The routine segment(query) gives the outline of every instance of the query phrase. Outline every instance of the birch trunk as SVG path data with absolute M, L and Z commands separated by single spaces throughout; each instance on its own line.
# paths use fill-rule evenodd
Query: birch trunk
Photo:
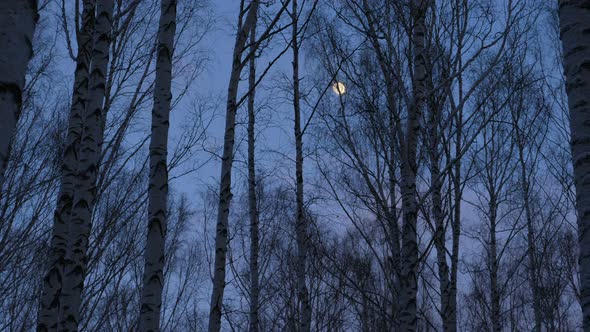
M 259 302 L 259 270 L 258 266 L 259 248 L 259 217 L 256 187 L 255 150 L 255 94 L 256 76 L 255 57 L 251 56 L 249 63 L 249 85 L 248 108 L 248 190 L 249 207 L 250 227 L 250 310 L 249 332 L 257 332 L 259 329 L 259 316 L 258 312 Z M 254 56 L 256 37 L 256 24 L 254 24 L 250 32 L 250 51 Z
M 516 145 L 518 150 L 518 161 L 520 168 L 520 176 L 521 188 L 523 195 L 523 203 L 527 233 L 527 256 L 529 264 L 528 270 L 529 278 L 529 283 L 532 294 L 534 319 L 535 326 L 534 331 L 542 331 L 542 315 L 540 287 L 538 277 L 538 271 L 539 265 L 537 259 L 537 247 L 535 241 L 535 232 L 533 222 L 533 213 L 531 205 L 531 183 L 525 158 L 525 142 L 527 138 L 523 132 L 523 128 L 519 128 L 519 118 L 514 119 Z M 523 107 L 522 103 L 519 107 Z
M 95 14 L 95 6 L 94 1 L 87 0 L 83 1 L 82 24 L 77 34 L 78 51 L 76 61 L 76 67 L 74 75 L 74 82 L 66 142 L 62 157 L 60 187 L 55 212 L 47 274 L 45 275 L 38 319 L 38 331 L 55 331 L 58 326 L 60 310 L 60 296 L 63 286 L 65 262 L 68 245 L 68 234 L 74 189 L 74 184 L 76 180 L 79 149 L 82 127 L 82 116 L 87 103 L 89 72 L 93 42 L 92 34 L 94 30 Z
M 441 310 L 440 314 L 443 324 L 443 331 L 449 332 L 456 331 L 456 313 L 453 309 L 452 304 L 452 297 L 451 285 L 449 275 L 449 267 L 447 261 L 446 235 L 442 195 L 442 181 L 440 168 L 439 135 L 438 126 L 440 118 L 438 109 L 438 105 L 431 101 L 429 107 L 429 139 L 430 137 L 429 151 L 431 183 L 432 206 L 431 210 L 435 225 L 434 241 L 434 245 L 436 249 L 439 283 Z M 428 89 L 432 90 L 432 86 L 429 81 Z M 433 99 L 433 95 L 429 99 Z
M 158 48 L 155 78 L 154 99 L 154 104 L 152 112 L 152 122 L 150 146 L 150 169 L 148 193 L 148 225 L 143 278 L 143 286 L 141 294 L 139 327 L 139 331 L 160 331 L 160 317 L 164 279 L 165 247 L 165 240 L 167 229 L 168 176 L 167 153 L 169 122 L 172 94 L 171 90 L 172 70 L 172 60 L 174 49 L 174 38 L 176 27 L 176 0 L 162 0 L 158 37 Z
M 307 251 L 307 224 L 304 212 L 303 169 L 303 154 L 301 124 L 300 98 L 299 60 L 298 25 L 297 0 L 292 0 L 292 43 L 293 59 L 292 63 L 293 71 L 293 95 L 294 117 L 294 129 L 296 152 L 296 240 L 298 250 L 296 263 L 297 267 L 296 275 L 297 281 L 297 294 L 300 318 L 299 327 L 301 332 L 309 332 L 311 328 L 311 308 L 308 291 L 305 278 L 306 271 Z
M 539 293 L 540 287 L 538 278 L 538 263 L 536 257 L 537 250 L 535 241 L 535 237 L 533 221 L 533 216 L 530 201 L 530 183 L 528 177 L 522 148 L 519 143 L 519 161 L 521 165 L 521 178 L 524 202 L 526 224 L 527 230 L 527 236 L 529 268 L 529 282 L 531 289 L 533 300 L 533 307 L 535 326 L 534 331 L 542 331 L 542 318 L 541 297 Z
M 446 234 L 445 215 L 443 209 L 443 177 L 440 170 L 441 158 L 440 142 L 445 140 L 439 136 L 445 133 L 438 130 L 441 122 L 441 111 L 442 107 L 445 103 L 444 99 L 438 101 L 434 93 L 434 83 L 431 75 L 426 80 L 429 93 L 428 99 L 428 154 L 430 163 L 431 195 L 432 204 L 431 213 L 435 225 L 433 242 L 436 250 L 439 282 L 440 302 L 440 314 L 443 325 L 443 331 L 448 332 L 457 331 L 456 320 L 456 312 L 454 309 L 452 296 L 455 296 L 452 291 L 452 286 L 449 273 L 449 266 L 447 260 Z M 428 61 L 428 71 L 432 72 L 434 66 L 430 55 Z M 442 76 L 446 79 L 445 75 Z
M 243 68 L 242 56 L 247 38 L 253 26 L 256 22 L 256 15 L 260 0 L 254 0 L 251 4 L 245 21 L 238 30 L 234 47 L 231 73 L 228 88 L 228 94 L 226 108 L 226 117 L 223 152 L 221 163 L 220 183 L 216 230 L 213 287 L 211 298 L 208 331 L 213 332 L 220 332 L 224 290 L 225 286 L 226 260 L 228 236 L 228 224 L 230 204 L 232 198 L 231 187 L 231 175 L 233 160 L 233 153 L 235 138 L 235 126 L 237 106 L 237 98 L 240 75 Z
M 456 313 L 452 309 L 452 297 L 451 286 L 449 276 L 449 268 L 446 256 L 447 251 L 446 246 L 446 234 L 443 215 L 442 204 L 442 195 L 441 197 L 442 185 L 440 177 L 439 159 L 431 156 L 431 165 L 432 187 L 432 214 L 435 224 L 434 244 L 436 249 L 439 280 L 440 299 L 441 307 L 441 318 L 443 322 L 443 331 L 456 331 Z
M 452 175 L 453 197 L 453 209 L 454 209 L 452 225 L 452 242 L 451 261 L 450 284 L 450 296 L 449 311 L 454 313 L 454 327 L 456 331 L 457 315 L 457 281 L 459 257 L 459 245 L 461 230 L 461 204 L 462 198 L 461 175 L 461 166 L 462 132 L 463 121 L 462 118 L 462 110 L 458 110 L 455 120 L 456 128 L 455 159 L 457 158 L 455 162 L 454 171 Z
M 417 327 L 417 305 L 416 301 L 417 291 L 418 246 L 416 229 L 418 208 L 416 199 L 417 149 L 417 142 L 420 130 L 420 119 L 427 88 L 427 78 L 425 56 L 425 34 L 426 28 L 425 23 L 426 1 L 422 0 L 413 0 L 411 10 L 413 25 L 412 32 L 413 60 L 413 101 L 408 111 L 406 137 L 404 147 L 401 173 L 402 177 L 401 183 L 402 205 L 402 210 L 404 222 L 402 230 L 402 261 L 400 305 L 400 330 L 405 331 L 415 331 Z
M 398 305 L 399 283 L 401 278 L 400 273 L 401 262 L 400 258 L 400 232 L 398 222 L 398 213 L 397 202 L 395 165 L 396 151 L 395 141 L 396 139 L 393 111 L 392 107 L 389 116 L 389 130 L 390 141 L 389 152 L 390 158 L 388 167 L 389 181 L 389 185 L 390 205 L 388 217 L 390 250 L 391 258 L 392 262 L 390 270 L 392 282 L 390 286 L 391 302 L 391 321 L 388 326 L 397 326 L 397 318 L 399 310 Z
M 590 5 L 587 0 L 559 0 L 560 33 L 563 45 L 565 75 L 570 114 L 571 144 L 576 192 L 576 201 L 578 216 L 580 281 L 581 285 L 581 294 L 580 299 L 583 315 L 583 324 L 585 331 L 590 331 L 590 19 Z
M 501 313 L 500 294 L 498 280 L 498 245 L 496 236 L 497 216 L 497 201 L 494 193 L 490 193 L 490 201 L 489 205 L 490 213 L 490 240 L 488 256 L 490 267 L 490 287 L 491 315 L 490 319 L 492 324 L 492 330 L 495 332 L 499 332 L 502 330 L 501 317 Z
M 25 83 L 25 77 L 28 63 L 33 54 L 32 42 L 36 24 L 38 19 L 37 0 L 1 1 L 0 6 L 0 71 L 1 75 L 0 80 L 0 194 L 4 183 L 6 167 L 8 163 L 10 148 L 22 105 L 22 96 Z
M 88 239 L 90 235 L 92 214 L 97 192 L 96 183 L 100 160 L 103 136 L 103 124 L 104 120 L 103 103 L 105 97 L 107 68 L 109 56 L 113 9 L 114 4 L 113 0 L 98 0 L 97 7 L 96 28 L 94 34 L 94 47 L 92 53 L 92 65 L 89 84 L 88 103 L 83 114 L 83 127 L 80 145 L 76 182 L 74 186 L 74 192 L 69 235 L 69 256 L 66 260 L 65 273 L 62 294 L 62 329 L 69 331 L 75 331 L 79 322 L 81 301 L 87 262 Z

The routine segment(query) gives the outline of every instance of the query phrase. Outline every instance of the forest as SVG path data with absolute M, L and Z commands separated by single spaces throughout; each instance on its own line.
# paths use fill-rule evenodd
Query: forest
M 590 331 L 590 0 L 0 0 L 0 331 L 70 332 L 75 331 L 228 331 L 350 332 L 428 331 Z

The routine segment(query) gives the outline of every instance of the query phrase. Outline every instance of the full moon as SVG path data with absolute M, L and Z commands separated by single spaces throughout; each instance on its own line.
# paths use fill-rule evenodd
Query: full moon
M 332 86 L 332 91 L 338 95 L 342 95 L 346 93 L 346 89 L 345 85 L 341 82 L 334 82 Z

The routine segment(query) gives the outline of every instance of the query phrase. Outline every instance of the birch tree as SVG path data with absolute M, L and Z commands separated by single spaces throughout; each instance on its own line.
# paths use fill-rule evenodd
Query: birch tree
M 476 189 L 478 211 L 482 218 L 483 228 L 474 230 L 483 243 L 484 251 L 479 258 L 481 263 L 476 260 L 475 265 L 471 270 L 476 271 L 473 278 L 474 295 L 478 300 L 480 307 L 476 310 L 479 314 L 478 326 L 494 331 L 501 331 L 506 325 L 506 315 L 503 314 L 502 305 L 506 295 L 506 290 L 503 278 L 503 256 L 505 239 L 499 237 L 506 218 L 503 208 L 508 196 L 507 187 L 514 168 L 510 163 L 512 150 L 504 148 L 502 141 L 508 138 L 507 130 L 498 122 L 486 129 L 482 133 L 482 142 L 486 147 L 481 156 L 475 156 L 478 178 L 477 183 L 481 183 L 481 190 Z
M 388 290 L 394 300 L 387 315 L 392 326 L 399 328 L 400 306 L 398 292 L 402 290 L 400 273 L 401 259 L 398 223 L 401 219 L 399 197 L 405 176 L 400 173 L 407 167 L 407 121 L 413 109 L 414 88 L 411 84 L 413 62 L 406 56 L 414 42 L 412 31 L 415 25 L 407 22 L 407 7 L 386 3 L 350 0 L 330 7 L 341 25 L 328 26 L 317 48 L 321 63 L 331 77 L 336 71 L 349 85 L 346 95 L 335 104 L 326 103 L 326 111 L 321 112 L 326 130 L 319 138 L 333 137 L 318 156 L 320 170 L 328 182 L 328 190 L 374 253 L 377 268 L 386 275 Z M 430 222 L 430 215 L 437 215 L 431 228 L 426 229 L 432 237 L 430 241 L 422 242 L 425 246 L 418 262 L 430 267 L 427 258 L 435 249 L 437 274 L 441 284 L 436 291 L 424 286 L 422 295 L 440 303 L 442 328 L 451 331 L 457 328 L 457 278 L 460 262 L 461 210 L 463 190 L 467 176 L 462 173 L 462 158 L 470 150 L 475 138 L 490 119 L 478 123 L 471 112 L 474 96 L 482 83 L 499 64 L 501 58 L 508 53 L 508 40 L 514 40 L 515 48 L 523 33 L 519 30 L 510 35 L 516 24 L 528 16 L 522 3 L 507 2 L 506 17 L 497 16 L 496 11 L 483 3 L 451 2 L 429 2 L 425 22 L 426 71 L 429 75 L 423 103 L 424 115 L 419 117 L 418 151 L 415 163 L 429 166 L 425 174 L 417 174 L 416 208 L 419 212 L 417 232 L 424 234 L 419 221 Z M 384 238 L 376 243 L 373 233 L 378 226 Z M 429 324 L 430 318 L 417 309 L 422 324 Z M 502 32 L 488 33 L 497 22 L 501 22 Z M 445 241 L 451 224 L 452 249 Z M 479 31 L 477 41 L 471 39 L 473 31 Z M 343 166 L 334 172 L 334 163 Z M 431 210 L 437 200 L 436 214 Z M 482 67 L 481 58 L 489 59 Z M 387 255 L 381 246 L 387 244 Z M 342 62 L 338 67 L 333 58 Z M 429 176 L 430 182 L 422 181 Z
M 306 271 L 308 227 L 307 222 L 307 218 L 304 214 L 303 169 L 303 150 L 301 120 L 299 64 L 299 39 L 300 32 L 297 0 L 292 0 L 291 18 L 292 22 L 292 33 L 291 46 L 293 54 L 292 66 L 293 70 L 293 99 L 294 121 L 294 130 L 296 154 L 295 160 L 296 168 L 296 217 L 295 222 L 297 249 L 297 294 L 299 314 L 299 331 L 305 332 L 309 332 L 311 328 L 311 319 L 312 311 L 309 296 L 309 292 L 306 283 Z
M 431 77 L 427 82 L 430 93 L 427 99 L 427 126 L 426 130 L 428 141 L 424 144 L 427 146 L 430 176 L 431 208 L 432 219 L 434 220 L 433 231 L 433 242 L 436 249 L 438 273 L 440 281 L 440 300 L 441 316 L 444 331 L 456 331 L 456 290 L 453 289 L 453 279 L 457 277 L 450 274 L 449 264 L 447 263 L 446 234 L 446 224 L 443 193 L 443 186 L 445 178 L 441 171 L 441 164 L 442 156 L 441 147 L 441 142 L 448 139 L 444 132 L 443 116 L 444 107 L 446 103 L 446 96 L 442 93 L 436 93 L 433 88 L 434 84 Z M 432 56 L 427 59 L 429 71 L 433 73 L 433 61 Z M 444 68 L 441 72 L 445 72 Z
M 37 0 L 2 2 L 0 6 L 0 71 L 2 75 L 0 83 L 0 194 L 2 189 L 12 141 L 21 110 L 27 65 L 33 54 L 33 37 L 38 17 Z
M 256 59 L 255 55 L 256 49 L 254 49 L 256 40 L 256 24 L 253 24 L 250 33 L 250 44 L 252 56 L 250 57 L 249 66 L 248 87 L 249 91 L 247 108 L 248 110 L 248 127 L 247 131 L 248 149 L 248 155 L 247 159 L 248 167 L 248 203 L 250 226 L 250 291 L 249 306 L 250 304 L 249 329 L 250 332 L 257 332 L 259 329 L 259 296 L 260 292 L 259 277 L 259 217 L 256 173 L 255 128 L 256 121 L 255 102 L 256 78 Z
M 190 164 L 198 145 L 209 151 L 205 138 L 210 101 L 190 103 L 181 96 L 194 94 L 189 84 L 202 69 L 201 24 L 190 17 L 212 18 L 199 1 L 66 0 L 38 2 L 41 18 L 35 28 L 35 52 L 21 88 L 22 105 L 3 172 L 0 200 L 0 330 L 97 330 L 132 331 L 136 330 L 339 331 L 575 330 L 581 327 L 579 304 L 585 302 L 584 273 L 578 273 L 578 251 L 584 253 L 586 232 L 576 242 L 574 176 L 578 177 L 578 202 L 585 202 L 580 187 L 588 177 L 571 166 L 568 125 L 577 130 L 572 143 L 577 169 L 585 169 L 585 111 L 586 35 L 583 29 L 587 7 L 573 0 L 561 0 L 564 54 L 572 117 L 568 119 L 565 87 L 552 62 L 561 51 L 531 53 L 538 40 L 563 45 L 557 36 L 541 36 L 548 29 L 559 30 L 557 2 L 551 6 L 554 21 L 540 28 L 541 3 L 533 0 L 477 1 L 406 0 L 278 1 L 241 0 L 228 86 L 219 191 L 206 196 L 204 234 L 193 235 L 198 220 L 188 199 L 176 200 L 174 178 L 196 173 L 203 160 Z M 180 127 L 168 123 L 171 107 L 191 113 Z M 63 57 L 75 61 L 75 74 L 62 80 Z M 210 220 L 216 220 L 215 243 L 209 242 Z M 580 231 L 584 226 L 583 204 L 577 204 Z M 279 74 L 278 84 L 264 84 L 268 75 Z M 286 62 L 277 71 L 271 66 L 287 53 Z M 0 49 L 0 67 L 10 52 Z M 204 288 L 212 291 L 210 299 L 201 297 Z M 10 94 L 1 80 L 0 93 Z M 23 4 L 1 4 L 0 9 Z M 565 45 L 584 41 L 581 47 Z
M 242 57 L 245 50 L 245 46 L 248 36 L 256 22 L 259 0 L 252 0 L 246 15 L 240 11 L 240 19 L 233 52 L 231 73 L 228 85 L 224 141 L 220 180 L 218 213 L 217 218 L 215 242 L 215 251 L 213 285 L 210 307 L 208 331 L 213 332 L 220 331 L 221 327 L 222 306 L 225 283 L 226 259 L 228 236 L 228 225 L 230 202 L 232 197 L 231 190 L 231 174 L 232 170 L 235 136 L 236 113 L 238 106 L 238 90 L 241 72 L 244 66 Z
M 228 232 L 230 205 L 232 197 L 231 189 L 232 185 L 231 175 L 234 158 L 234 153 L 236 118 L 236 113 L 240 105 L 247 99 L 249 94 L 239 98 L 238 92 L 240 77 L 244 68 L 251 57 L 255 56 L 254 52 L 263 43 L 286 28 L 278 24 L 291 0 L 279 1 L 276 13 L 270 14 L 268 23 L 254 42 L 252 48 L 245 47 L 248 37 L 257 21 L 260 4 L 260 0 L 252 0 L 247 6 L 241 1 L 237 32 L 232 55 L 232 63 L 227 93 L 224 138 L 223 150 L 221 158 L 221 170 L 219 188 L 219 202 L 217 210 L 217 220 L 215 234 L 215 250 L 213 284 L 210 306 L 209 321 L 209 331 L 214 332 L 221 330 L 221 320 L 223 305 L 223 297 L 225 286 L 226 264 L 229 236 Z M 278 56 L 272 59 L 255 82 L 255 87 L 259 84 L 270 68 L 284 52 L 280 52 Z
M 578 219 L 580 279 L 581 287 L 581 294 L 580 301 L 583 313 L 583 325 L 585 330 L 590 330 L 590 193 L 590 99 L 590 23 L 590 7 L 585 0 L 560 0 L 559 5 L 560 35 L 563 45 L 563 60 L 570 115 L 571 141 L 571 149 L 574 171 L 574 179 L 576 190 L 576 200 Z
M 165 260 L 165 240 L 167 229 L 168 172 L 167 155 L 169 117 L 172 95 L 171 89 L 172 69 L 172 60 L 174 49 L 174 38 L 176 26 L 176 0 L 162 0 L 161 5 L 161 13 L 159 25 L 155 84 L 154 93 L 154 105 L 152 113 L 152 129 L 150 145 L 150 181 L 148 189 L 148 231 L 146 244 L 145 261 L 141 302 L 139 329 L 143 331 L 159 331 L 164 278 L 163 271 Z
M 510 109 L 513 132 L 513 140 L 516 147 L 515 153 L 518 166 L 517 171 L 521 187 L 522 199 L 526 229 L 527 255 L 530 288 L 531 288 L 535 331 L 542 331 L 543 316 L 542 307 L 542 287 L 541 283 L 542 267 L 539 263 L 542 258 L 539 248 L 541 236 L 535 221 L 540 214 L 535 206 L 535 178 L 539 168 L 540 159 L 543 154 L 540 147 L 546 134 L 543 127 L 543 114 L 546 110 L 540 98 L 535 100 L 535 95 L 530 91 L 519 91 Z M 526 70 L 521 62 L 516 70 L 523 71 Z M 516 77 L 517 80 L 528 81 L 528 77 L 521 75 L 524 77 Z
M 53 29 L 46 29 L 54 24 L 46 14 L 47 8 L 40 7 L 40 21 L 37 26 L 34 42 L 35 54 L 29 65 L 27 72 L 27 82 L 23 91 L 23 102 L 17 127 L 11 143 L 10 156 L 0 199 L 0 284 L 0 330 L 33 330 L 36 325 L 38 303 L 36 299 L 40 291 L 46 255 L 45 242 L 38 239 L 45 239 L 48 230 L 46 221 L 51 219 L 53 214 L 55 191 L 58 180 L 61 144 L 61 133 L 65 127 L 63 120 L 68 108 L 66 100 L 68 96 L 67 89 L 61 84 L 49 83 L 48 77 L 56 79 L 54 49 L 55 36 Z
M 410 9 L 412 20 L 411 41 L 413 65 L 412 87 L 413 93 L 412 102 L 409 109 L 405 135 L 402 145 L 401 187 L 403 220 L 402 237 L 401 291 L 400 298 L 400 328 L 405 331 L 415 331 L 417 323 L 416 298 L 418 285 L 417 280 L 418 259 L 417 226 L 418 209 L 416 193 L 417 162 L 416 158 L 418 139 L 420 128 L 420 119 L 427 91 L 427 82 L 429 75 L 427 71 L 425 59 L 426 49 L 426 13 L 428 6 L 428 2 L 423 0 L 416 0 L 411 3 Z
M 519 154 L 523 138 L 518 127 L 513 125 L 514 115 L 522 110 L 517 97 L 529 88 L 532 80 L 530 76 L 525 76 L 526 70 L 522 57 L 514 56 L 502 58 L 502 65 L 495 69 L 478 91 L 478 114 L 485 125 L 478 134 L 478 138 L 472 151 L 471 167 L 474 173 L 470 185 L 474 198 L 467 200 L 476 210 L 483 221 L 468 232 L 469 236 L 482 242 L 483 252 L 468 265 L 468 270 L 473 279 L 471 295 L 475 303 L 476 326 L 494 331 L 501 331 L 506 328 L 519 329 L 527 324 L 517 318 L 522 316 L 523 289 L 517 280 L 520 271 L 524 270 L 523 262 L 530 258 L 529 252 L 520 253 L 517 249 L 521 230 L 527 227 L 526 211 L 522 211 L 525 221 L 521 223 L 521 209 L 514 201 L 520 201 L 522 192 L 518 186 L 520 165 Z M 539 123 L 527 121 L 526 126 L 533 129 Z
M 87 105 L 90 64 L 93 45 L 93 35 L 95 20 L 95 2 L 88 0 L 83 2 L 81 28 L 76 27 L 76 34 L 78 45 L 78 52 L 76 58 L 76 67 L 74 75 L 74 83 L 66 141 L 61 164 L 61 179 L 54 219 L 49 257 L 48 270 L 45 276 L 38 323 L 38 329 L 43 331 L 57 329 L 59 320 L 60 304 L 61 293 L 65 278 L 65 263 L 68 247 L 68 234 L 74 190 L 74 185 L 76 178 L 76 171 L 79 155 L 79 148 L 82 131 L 82 115 Z
M 88 241 L 91 229 L 91 219 L 97 192 L 97 179 L 104 133 L 104 120 L 105 114 L 103 109 L 106 87 L 107 68 L 109 60 L 114 0 L 99 0 L 97 4 L 96 25 L 93 38 L 92 64 L 88 86 L 88 102 L 82 116 L 83 125 L 79 151 L 76 180 L 74 188 L 70 226 L 68 234 L 68 252 L 69 256 L 66 260 L 61 302 L 63 315 L 60 321 L 60 325 L 67 330 L 76 330 L 78 326 L 87 262 Z
M 114 35 L 112 44 L 103 110 L 109 113 L 109 121 L 104 121 L 105 141 L 98 174 L 96 203 L 92 213 L 92 230 L 89 240 L 87 274 L 80 309 L 79 330 L 137 330 L 140 281 L 136 283 L 134 272 L 141 271 L 142 229 L 143 210 L 147 210 L 147 147 L 148 137 L 142 129 L 138 138 L 136 128 L 143 129 L 144 121 L 136 116 L 149 106 L 153 88 L 151 84 L 154 66 L 150 65 L 154 53 L 159 7 L 155 2 L 141 2 L 141 17 L 134 18 L 132 0 L 117 8 L 113 23 Z M 73 61 L 82 47 L 78 37 L 84 21 L 80 12 L 84 13 L 83 3 L 44 1 L 39 9 L 41 16 L 34 35 L 35 55 L 30 62 L 23 94 L 23 110 L 18 125 L 6 174 L 6 182 L 0 202 L 0 283 L 0 330 L 33 330 L 44 306 L 36 301 L 42 292 L 42 279 L 51 260 L 46 258 L 51 250 L 47 240 L 51 237 L 51 221 L 60 185 L 60 167 L 63 161 L 62 153 L 67 144 L 69 101 L 76 102 L 70 93 L 78 94 L 79 90 L 71 87 L 75 78 L 63 75 L 63 60 L 70 44 Z M 192 296 L 188 287 L 175 284 L 181 277 L 182 268 L 177 263 L 168 265 L 172 282 L 166 292 L 167 303 L 164 326 L 177 326 L 188 319 L 183 310 L 193 310 L 192 302 L 187 305 L 186 298 Z M 197 25 L 193 30 L 195 3 L 182 7 L 181 28 L 190 27 L 179 40 L 181 53 L 174 62 L 191 64 L 182 73 L 185 77 L 202 68 L 201 56 L 185 61 L 196 53 L 190 51 L 205 25 Z M 188 144 L 194 152 L 201 133 L 192 130 L 192 121 L 176 143 L 183 149 Z M 186 162 L 187 153 L 173 148 L 171 168 Z M 50 321 L 56 330 L 61 316 L 52 314 Z M 96 8 L 93 4 L 90 14 L 94 22 Z M 90 52 L 92 52 L 93 27 L 90 31 Z M 75 174 L 77 162 L 68 164 Z M 177 291 L 182 302 L 174 303 Z M 193 126 L 199 129 L 203 123 L 196 121 Z M 64 15 L 45 15 L 45 13 L 60 13 Z M 196 115 L 200 110 L 190 110 Z

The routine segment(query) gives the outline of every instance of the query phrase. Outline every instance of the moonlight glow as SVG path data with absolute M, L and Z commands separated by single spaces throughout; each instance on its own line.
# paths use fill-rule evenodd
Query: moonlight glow
M 341 82 L 335 82 L 334 84 L 333 82 L 332 88 L 333 92 L 337 94 L 338 95 L 342 95 L 346 93 L 346 89 L 345 85 Z

